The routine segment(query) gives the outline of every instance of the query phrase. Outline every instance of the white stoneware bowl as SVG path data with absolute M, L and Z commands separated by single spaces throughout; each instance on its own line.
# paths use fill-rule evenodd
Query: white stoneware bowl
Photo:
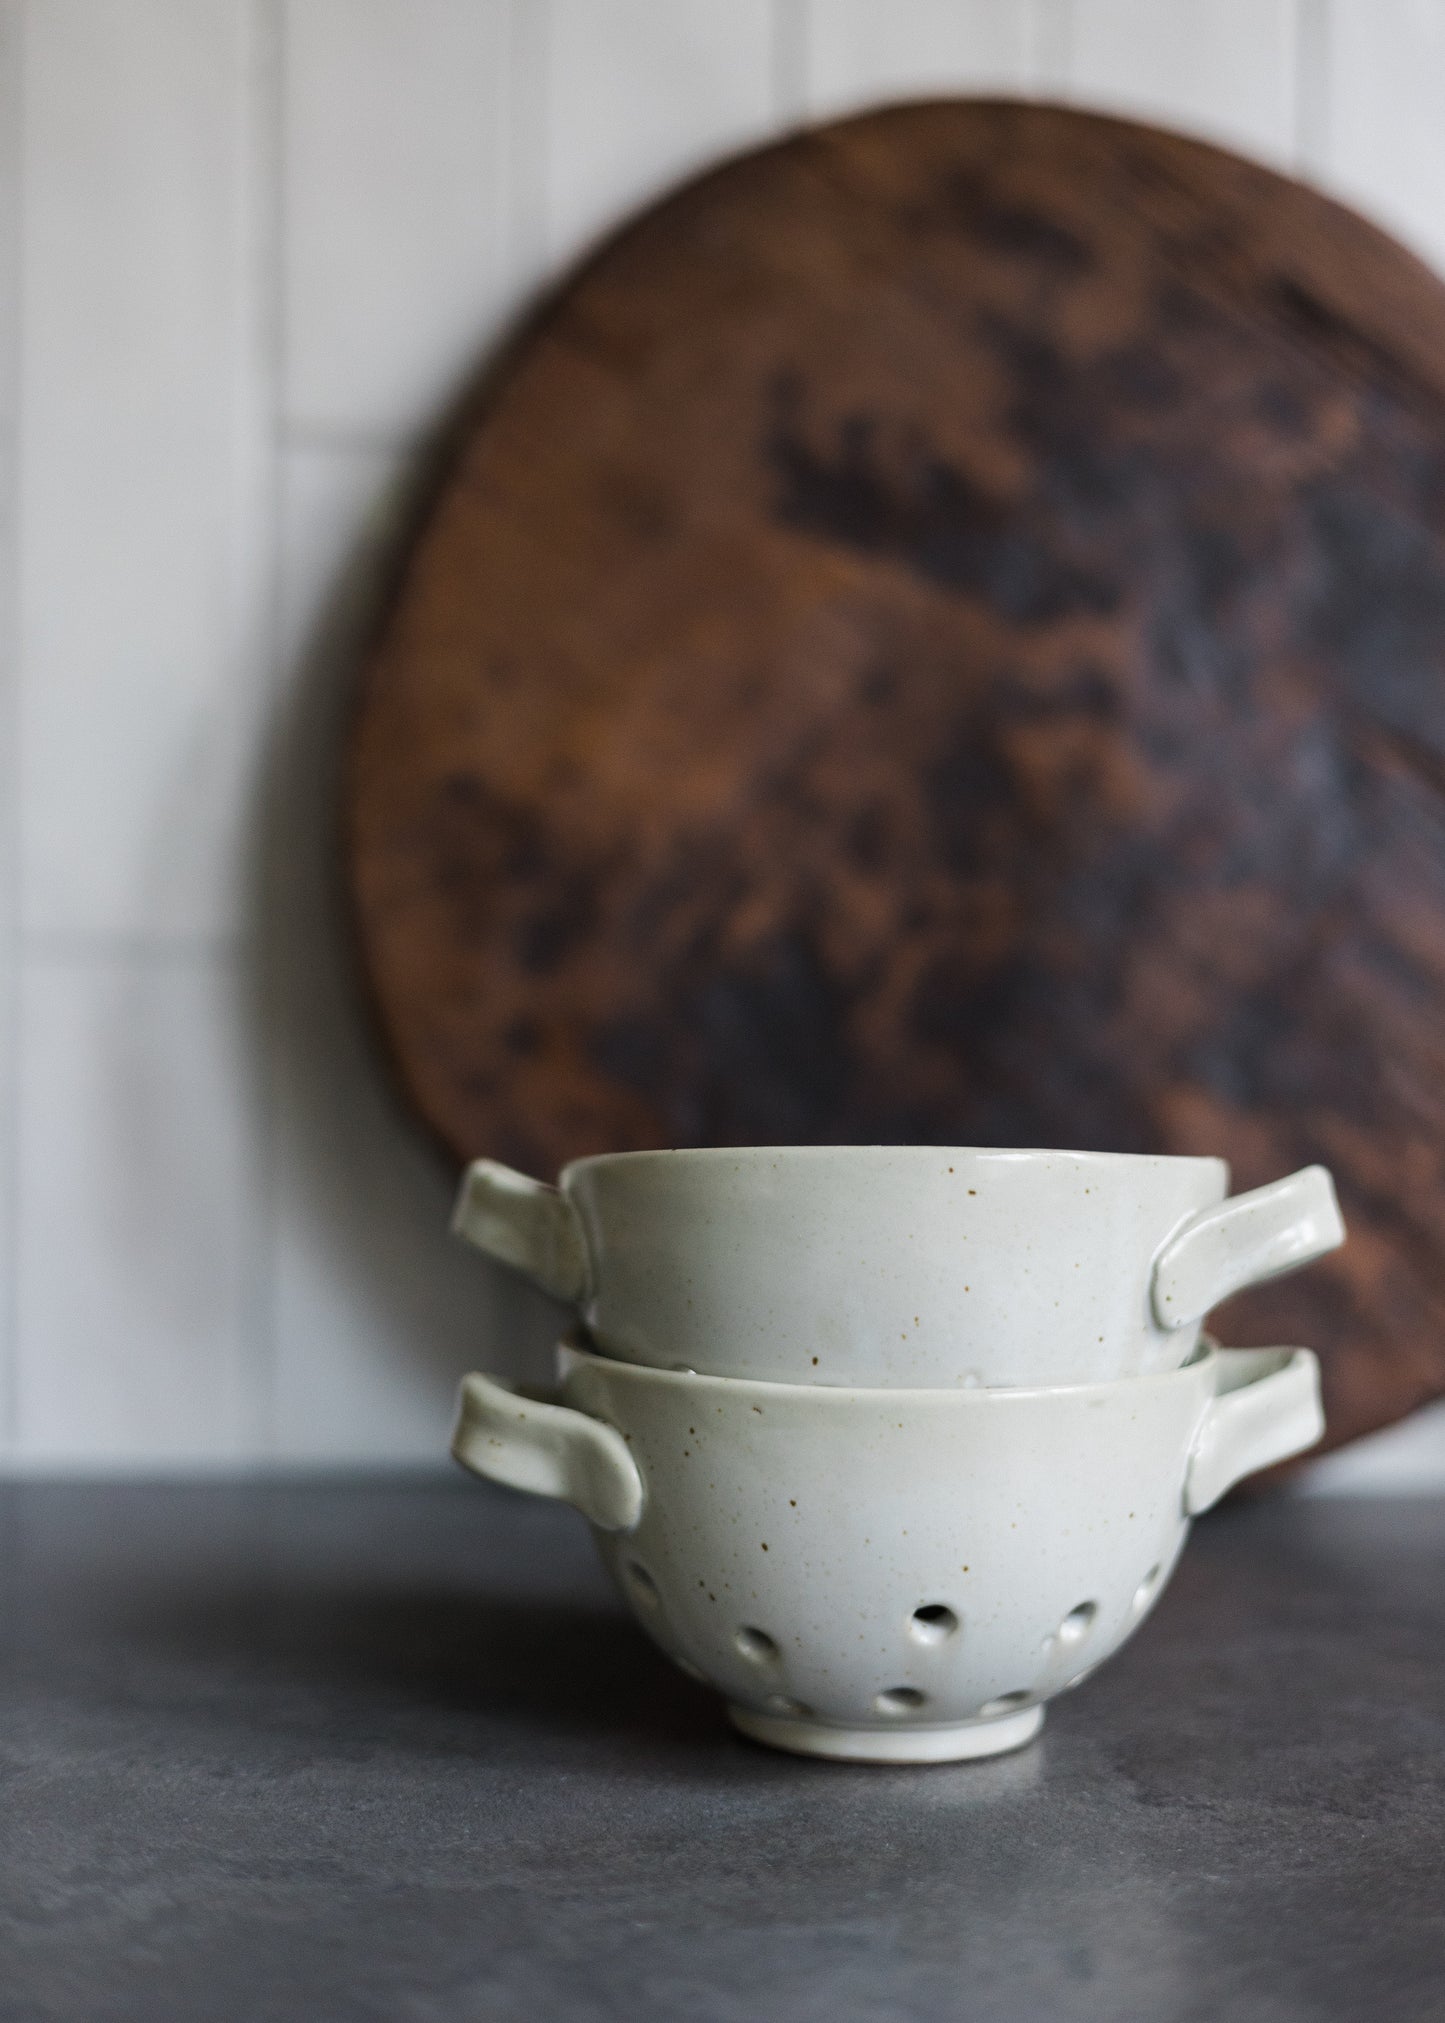
M 1046 1700 L 1076 1684 L 1121 1645 L 1150 1609 L 1171 1572 L 1192 1518 L 1242 1476 L 1307 1448 L 1323 1431 L 1316 1359 L 1306 1350 L 1222 1351 L 1206 1342 L 1184 1368 L 1146 1378 L 1040 1390 L 908 1391 L 781 1385 L 654 1371 L 564 1347 L 560 1404 L 529 1400 L 478 1374 L 463 1379 L 453 1454 L 478 1475 L 573 1503 L 591 1521 L 603 1556 L 642 1626 L 681 1667 L 720 1690 L 738 1727 L 758 1740 L 802 1753 L 870 1761 L 933 1761 L 985 1756 L 1020 1746 L 1039 1732 Z
M 587 1158 L 566 1168 L 556 1189 L 485 1160 L 472 1166 L 463 1185 L 454 1226 L 473 1242 L 577 1306 L 595 1347 L 626 1362 L 733 1377 L 834 1386 L 962 1387 L 1093 1382 L 1179 1366 L 1194 1350 L 1202 1316 L 1232 1291 L 1308 1262 L 1343 1240 L 1329 1173 L 1317 1166 L 1225 1202 L 1229 1168 L 1220 1159 L 915 1147 L 803 1148 L 645 1152 Z

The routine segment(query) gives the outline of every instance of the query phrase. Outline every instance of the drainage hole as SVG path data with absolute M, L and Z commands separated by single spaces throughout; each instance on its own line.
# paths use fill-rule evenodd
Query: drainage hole
M 916 1642 L 928 1645 L 941 1643 L 956 1633 L 959 1627 L 958 1616 L 946 1605 L 934 1603 L 920 1606 L 912 1614 L 909 1627 L 910 1634 Z
M 1066 1645 L 1080 1642 L 1088 1632 L 1098 1612 L 1098 1602 L 1090 1600 L 1081 1603 L 1071 1610 L 1060 1625 L 1057 1633 L 1060 1641 Z
M 776 1661 L 779 1655 L 777 1643 L 764 1631 L 755 1627 L 746 1626 L 739 1629 L 734 1639 L 737 1650 L 746 1658 L 756 1663 L 770 1663 Z
M 627 1561 L 626 1571 L 637 1598 L 647 1606 L 657 1608 L 660 1600 L 655 1580 L 646 1567 L 636 1560 Z
M 903 1715 L 922 1707 L 926 1702 L 926 1695 L 917 1689 L 907 1686 L 898 1686 L 880 1692 L 875 1698 L 874 1704 L 877 1711 L 889 1715 Z
M 1161 1572 L 1161 1565 L 1155 1564 L 1147 1573 L 1135 1592 L 1132 1605 L 1135 1612 L 1142 1611 L 1152 1599 L 1158 1585 Z
M 1024 1705 L 1032 1697 L 1027 1689 L 1018 1689 L 1006 1693 L 988 1701 L 981 1706 L 978 1711 L 980 1717 L 987 1717 L 1007 1713 Z

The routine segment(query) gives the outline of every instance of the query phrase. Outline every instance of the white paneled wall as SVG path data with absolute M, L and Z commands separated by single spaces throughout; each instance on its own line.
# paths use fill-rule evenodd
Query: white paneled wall
M 346 687 L 426 444 L 471 373 L 544 280 L 674 178 L 794 123 L 889 97 L 992 90 L 1062 96 L 1180 125 L 1318 175 L 1445 263 L 1445 0 L 474 0 L 0 0 L 0 1463 L 25 1469 L 425 1460 L 439 1456 L 455 1374 L 483 1355 L 521 1366 L 540 1358 L 556 1316 L 445 1238 L 448 1178 L 396 1112 L 355 1005 L 336 900 L 332 819 Z M 1445 1418 L 1437 1414 L 1323 1469 L 1323 1486 L 1445 1481 Z
M 244 960 L 234 951 L 148 948 L 142 960 L 125 944 L 77 946 L 22 964 L 18 1044 L 22 1069 L 17 1137 L 20 1175 L 16 1317 L 20 1349 L 14 1407 L 23 1453 L 37 1462 L 233 1460 L 255 1452 L 265 1430 L 264 1372 L 255 1351 L 259 1241 L 257 1151 L 261 1111 L 249 1051 Z
M 508 0 L 282 0 L 280 215 L 281 412 L 289 435 L 403 442 L 425 429 L 474 364 L 478 348 L 497 330 L 511 302 L 515 283 L 510 225 L 512 20 Z
M 1195 0 L 1195 4 L 1159 4 L 1161 0 L 1072 0 L 1067 63 L 1072 96 L 1105 109 L 1178 126 L 1284 166 L 1292 164 L 1297 131 L 1296 34 L 1300 0 Z
M 656 0 L 548 0 L 545 49 L 544 115 L 549 142 L 544 159 L 544 244 L 551 259 L 563 259 L 601 234 L 643 196 L 767 135 L 778 123 L 781 80 L 775 58 L 778 29 L 773 0 L 682 0 L 682 4 L 659 5 Z
M 18 0 L 0 0 L 0 277 L 0 450 L 0 1467 L 14 1448 L 15 1388 L 18 1375 L 16 1281 L 19 1151 L 17 1138 L 19 981 L 19 810 L 16 786 L 19 699 L 15 596 L 18 376 L 18 240 L 20 205 L 20 22 Z
M 270 204 L 263 142 L 263 17 L 245 0 L 41 0 L 23 11 L 18 307 L 20 331 L 19 530 L 21 921 L 36 941 L 201 943 L 235 937 L 244 909 L 244 834 L 263 699 L 266 638 L 271 393 L 266 360 Z
M 1309 166 L 1321 173 L 1347 197 L 1405 239 L 1425 258 L 1445 268 L 1445 6 L 1430 0 L 1329 0 L 1326 33 L 1314 60 L 1317 107 L 1314 132 L 1306 134 Z
M 1041 81 L 1043 20 L 1038 9 L 997 0 L 917 0 L 910 6 L 882 7 L 873 0 L 822 0 L 807 10 L 802 60 L 804 110 L 809 118 L 824 118 L 852 111 L 881 97 L 926 97 L 954 93 L 1024 93 Z

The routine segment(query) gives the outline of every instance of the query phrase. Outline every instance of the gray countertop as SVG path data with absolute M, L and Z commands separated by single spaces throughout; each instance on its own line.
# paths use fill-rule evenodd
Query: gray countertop
M 1445 2017 L 1445 1505 L 1280 1499 L 1204 1519 L 1158 1611 L 1122 1655 L 1053 1709 L 1039 1744 L 985 1764 L 898 1770 L 827 1765 L 770 1754 L 735 1737 L 714 1700 L 655 1655 L 610 1595 L 581 1522 L 554 1507 L 460 1482 L 160 1488 L 28 1485 L 0 1489 L 0 2017 L 15 2018 L 431 2023 L 433 2019 L 777 2019 L 777 2023 L 950 2018 L 1238 2023 Z

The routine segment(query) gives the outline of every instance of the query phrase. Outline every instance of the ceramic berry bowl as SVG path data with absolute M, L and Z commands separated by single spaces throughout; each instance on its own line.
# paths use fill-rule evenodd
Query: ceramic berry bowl
M 724 1695 L 735 1725 L 757 1740 L 800 1753 L 865 1761 L 922 1762 L 987 1756 L 1021 1746 L 1038 1733 L 1049 1698 L 1077 1684 L 1131 1635 L 1163 1590 L 1193 1518 L 1243 1476 L 1305 1450 L 1323 1431 L 1316 1359 L 1306 1350 L 1222 1351 L 1206 1339 L 1186 1366 L 1153 1376 L 1038 1389 L 852 1389 L 719 1378 L 633 1365 L 563 1346 L 559 1403 L 536 1403 L 479 1374 L 463 1379 L 453 1454 L 478 1475 L 572 1503 L 591 1521 L 603 1556 L 641 1625 L 680 1666 Z
M 1230 1171 L 1222 1159 L 1021 1149 L 884 1146 L 695 1148 L 594 1156 L 569 1165 L 554 1188 L 485 1159 L 470 1166 L 453 1221 L 461 1236 L 575 1306 L 594 1346 L 621 1361 L 743 1379 L 847 1387 L 931 1388 L 1084 1384 L 1179 1367 L 1191 1357 L 1206 1313 L 1232 1293 L 1320 1258 L 1345 1237 L 1330 1175 L 1317 1165 L 1226 1200 Z

